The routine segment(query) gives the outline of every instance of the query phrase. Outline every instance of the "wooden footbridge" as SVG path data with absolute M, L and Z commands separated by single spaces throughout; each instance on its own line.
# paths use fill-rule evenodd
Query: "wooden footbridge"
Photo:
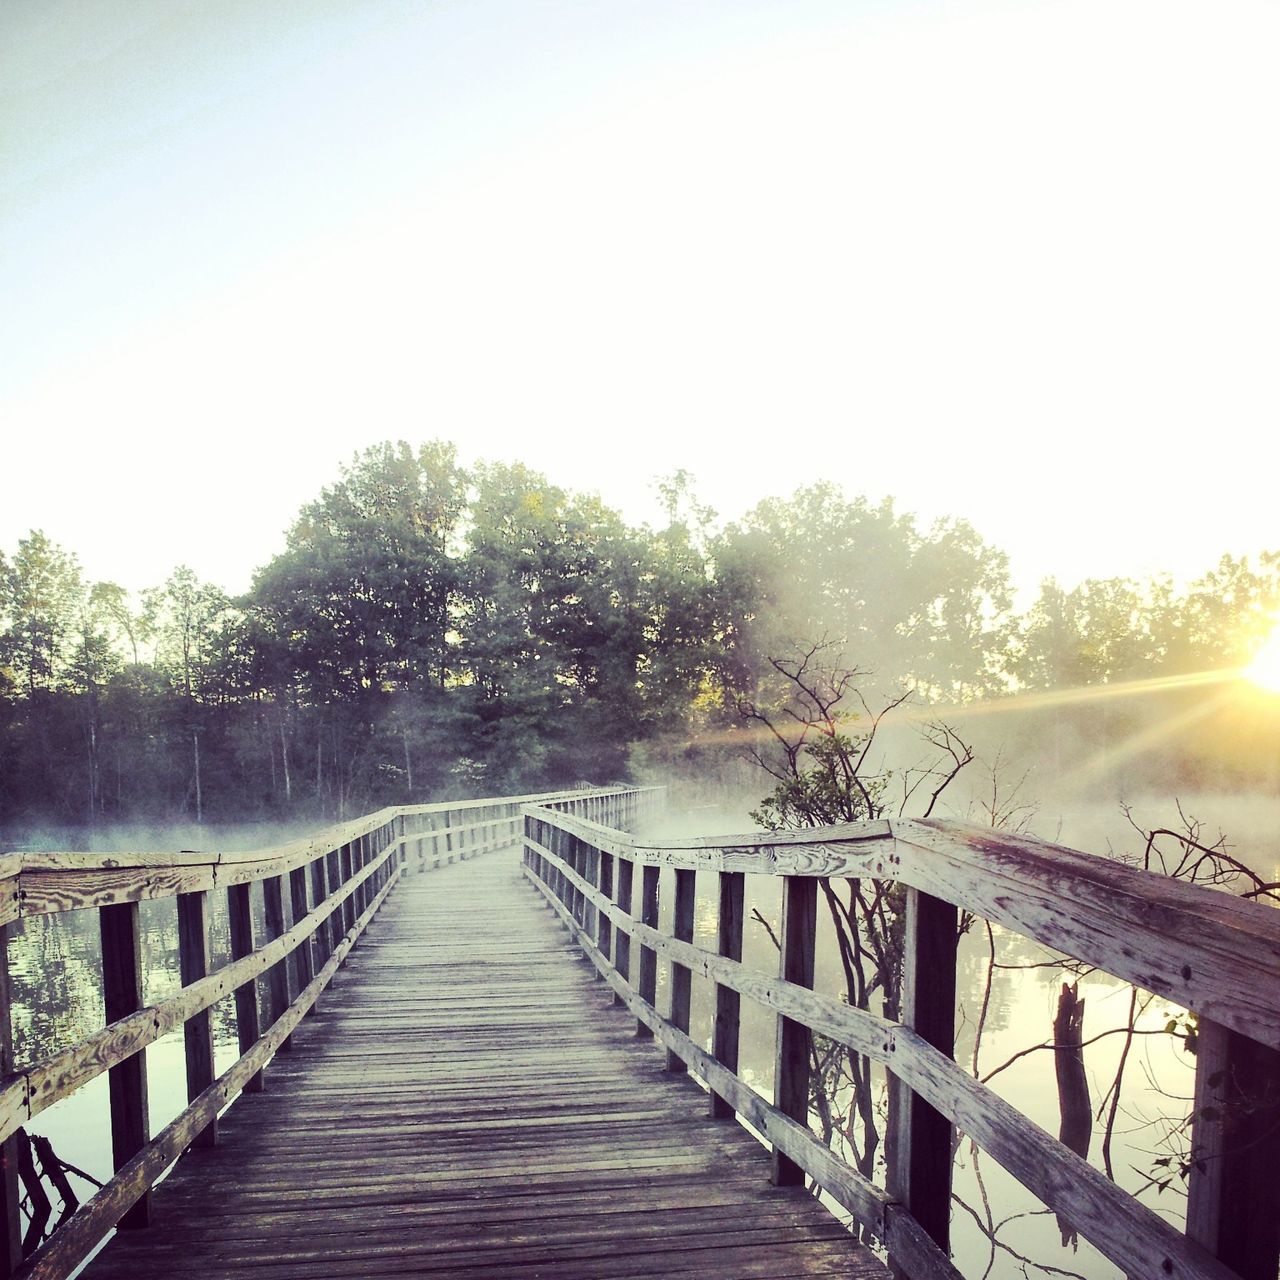
M 1183 1280 L 1276 1280 L 1280 1242 L 1280 915 L 1270 908 L 1037 841 L 951 823 L 881 822 L 790 833 L 649 843 L 632 831 L 659 793 L 619 788 L 390 809 L 305 841 L 255 854 L 9 855 L 0 862 L 0 923 L 92 909 L 100 916 L 105 1016 L 103 1030 L 36 1063 L 13 1063 L 7 968 L 0 984 L 3 1270 L 25 1277 L 121 1276 L 534 1278 L 883 1276 L 957 1277 L 948 1253 L 955 1135 L 970 1137 L 1128 1276 Z M 1194 1010 L 1199 1018 L 1194 1145 L 1184 1234 L 962 1070 L 953 1060 L 957 919 L 968 911 Z M 20 1149 L 30 1119 L 106 1072 L 116 1176 L 24 1257 Z M 814 991 L 818 892 L 844 878 L 895 882 L 903 924 L 901 1018 L 893 1022 Z M 887 1069 L 892 1085 L 886 1184 L 866 1178 L 812 1131 L 812 1037 L 847 1046 Z M 144 1004 L 139 901 L 176 896 L 183 987 L 174 997 Z M 145 1047 L 181 1026 L 184 1030 L 189 1106 L 157 1133 L 149 1126 Z M 781 879 L 780 970 L 764 973 L 741 960 L 747 877 Z M 765 1097 L 737 1070 L 743 998 L 777 1016 L 772 1097 Z M 234 995 L 241 1057 L 215 1075 L 210 1008 Z M 209 970 L 209 895 L 227 894 L 233 959 Z M 712 983 L 716 1016 L 708 1043 L 690 1034 L 692 977 Z M 715 950 L 693 943 L 700 891 L 717 924 Z

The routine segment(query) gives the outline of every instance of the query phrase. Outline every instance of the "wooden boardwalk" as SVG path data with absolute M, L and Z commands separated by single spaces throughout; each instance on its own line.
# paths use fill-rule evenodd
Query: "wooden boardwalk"
M 244 1095 L 221 1121 L 218 1147 L 191 1150 L 155 1192 L 155 1227 L 118 1234 L 86 1269 L 92 1280 L 141 1280 L 178 1274 L 280 1280 L 286 1277 L 440 1276 L 602 1280 L 606 1277 L 720 1277 L 885 1276 L 887 1271 L 803 1190 L 768 1185 L 769 1156 L 738 1124 L 708 1119 L 706 1095 L 686 1078 L 666 1073 L 662 1052 L 634 1035 L 634 1024 L 521 876 L 515 849 L 405 878 L 313 1013 L 269 1069 L 266 1093 Z

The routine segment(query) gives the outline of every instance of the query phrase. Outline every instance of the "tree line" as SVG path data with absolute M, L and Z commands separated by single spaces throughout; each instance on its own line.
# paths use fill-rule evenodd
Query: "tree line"
M 235 598 L 181 566 L 160 586 L 134 594 L 114 583 L 87 581 L 74 555 L 35 530 L 0 558 L 0 824 L 343 817 L 384 803 L 524 790 L 625 777 L 651 766 L 704 758 L 766 694 L 778 660 L 798 645 L 825 643 L 879 689 L 912 687 L 921 702 L 961 707 L 1025 694 L 1238 667 L 1280 604 L 1280 553 L 1224 559 L 1193 584 L 1092 579 L 1070 590 L 1047 580 L 1029 610 L 1015 611 L 1007 557 L 959 518 L 922 528 L 912 515 L 821 483 L 760 503 L 740 520 L 719 526 L 682 472 L 660 483 L 666 523 L 634 527 L 594 495 L 567 491 L 520 464 L 489 462 L 463 469 L 450 443 L 386 442 L 360 454 L 298 516 L 245 595 Z

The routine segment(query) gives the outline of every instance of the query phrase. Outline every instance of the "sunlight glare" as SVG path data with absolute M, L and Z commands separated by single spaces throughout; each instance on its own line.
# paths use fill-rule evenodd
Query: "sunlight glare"
M 1243 669 L 1243 675 L 1254 684 L 1270 692 L 1280 693 L 1280 623 L 1278 623 L 1251 660 Z

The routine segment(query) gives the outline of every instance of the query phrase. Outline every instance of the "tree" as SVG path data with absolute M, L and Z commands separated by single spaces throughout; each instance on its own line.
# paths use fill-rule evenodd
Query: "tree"
M 3 586 L 9 628 L 0 641 L 0 653 L 14 674 L 15 684 L 29 696 L 56 688 L 66 673 L 68 636 L 74 625 L 77 609 L 85 589 L 77 560 L 37 529 L 18 543 L 17 552 L 5 571 Z
M 770 675 L 760 682 L 756 699 L 739 698 L 748 754 L 775 782 L 752 817 L 770 831 L 876 820 L 890 812 L 930 817 L 944 791 L 975 758 L 969 746 L 946 722 L 930 721 L 924 729 L 925 755 L 904 768 L 892 769 L 881 758 L 883 726 L 912 699 L 911 691 L 900 691 L 873 706 L 860 687 L 863 672 L 841 665 L 839 646 L 813 642 L 785 656 L 768 659 Z M 867 1010 L 878 1000 L 885 1018 L 898 1019 L 903 955 L 903 900 L 900 886 L 881 880 L 850 878 L 841 885 L 818 880 L 835 930 L 848 1003 Z M 840 1134 L 861 1173 L 873 1178 L 883 1127 L 870 1058 L 853 1049 L 812 1036 L 810 1047 L 812 1099 L 828 1143 Z
M 833 485 L 823 483 L 799 490 L 788 499 L 766 499 L 715 541 L 716 574 L 721 595 L 732 611 L 723 621 L 729 653 L 728 678 L 732 686 L 745 687 L 766 665 L 767 655 L 781 653 L 813 636 L 825 636 L 843 652 L 845 666 L 857 666 L 885 690 L 905 681 L 931 698 L 961 699 L 998 689 L 1009 599 L 1007 557 L 984 543 L 964 521 L 941 521 L 922 534 L 911 516 L 897 514 L 890 499 L 873 506 L 865 498 L 847 499 Z

